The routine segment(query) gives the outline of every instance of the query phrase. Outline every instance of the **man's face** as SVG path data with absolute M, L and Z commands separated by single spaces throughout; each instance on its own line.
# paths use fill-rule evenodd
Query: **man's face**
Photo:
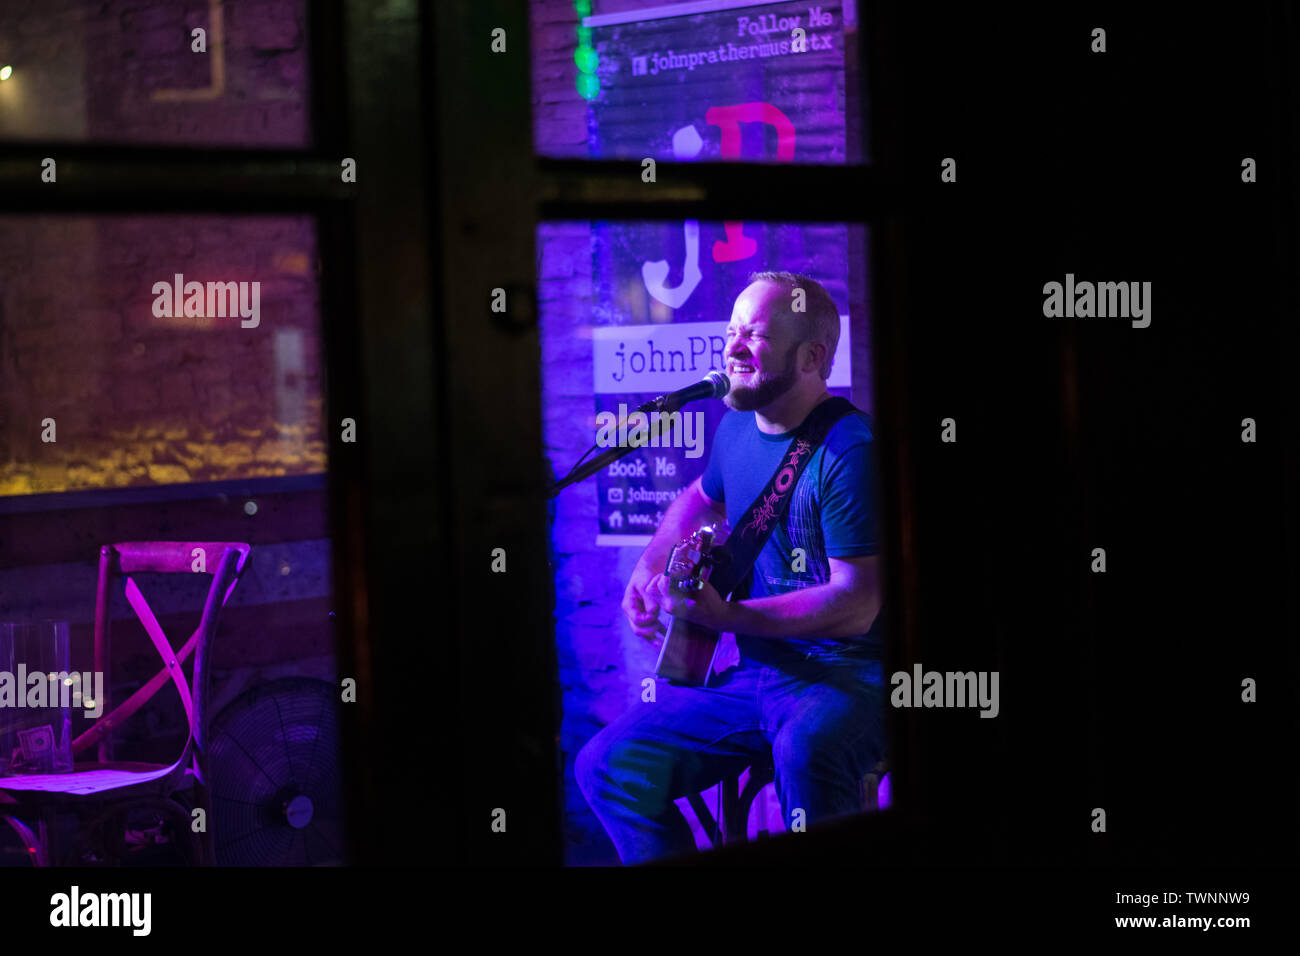
M 751 285 L 737 298 L 727 330 L 726 369 L 732 385 L 724 400 L 727 406 L 738 411 L 761 409 L 788 391 L 797 381 L 796 359 L 799 343 L 791 333 L 789 317 L 783 314 L 784 289 L 772 283 L 760 281 Z

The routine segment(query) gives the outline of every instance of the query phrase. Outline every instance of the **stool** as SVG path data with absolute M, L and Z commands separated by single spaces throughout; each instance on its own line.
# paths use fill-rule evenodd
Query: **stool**
M 739 787 L 739 776 L 724 778 L 721 782 L 721 808 L 720 819 L 715 819 L 699 793 L 691 793 L 686 796 L 713 847 L 746 842 L 747 836 L 747 823 L 752 804 L 761 790 L 775 779 L 774 767 L 770 761 L 755 762 L 749 769 L 749 777 L 742 792 Z M 883 759 L 861 780 L 862 806 L 864 811 L 879 810 L 878 794 L 880 782 L 888 772 L 887 762 Z

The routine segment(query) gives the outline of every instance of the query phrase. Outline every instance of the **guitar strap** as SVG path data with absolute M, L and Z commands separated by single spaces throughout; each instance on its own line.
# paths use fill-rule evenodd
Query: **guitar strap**
M 743 513 L 742 524 L 733 530 L 726 542 L 713 552 L 714 568 L 708 580 L 725 599 L 743 583 L 769 536 L 784 519 L 799 477 L 835 423 L 857 409 L 846 399 L 834 395 L 816 406 L 794 434 L 776 471 L 761 492 Z

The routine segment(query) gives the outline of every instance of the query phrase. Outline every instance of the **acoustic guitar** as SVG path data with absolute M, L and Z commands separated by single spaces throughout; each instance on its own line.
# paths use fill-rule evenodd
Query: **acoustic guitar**
M 667 610 L 660 610 L 659 621 L 666 631 L 654 673 L 675 683 L 691 686 L 707 687 L 712 676 L 720 641 L 720 632 L 673 616 Z M 664 573 L 671 589 L 688 598 L 703 588 L 713 570 L 723 559 L 723 548 L 714 546 L 717 532 L 713 525 L 705 525 L 675 545 L 668 557 Z

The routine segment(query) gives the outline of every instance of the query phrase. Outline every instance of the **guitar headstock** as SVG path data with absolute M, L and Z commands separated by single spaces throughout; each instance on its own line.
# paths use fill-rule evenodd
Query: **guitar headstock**
M 690 594 L 702 589 L 713 567 L 711 555 L 717 531 L 713 525 L 705 525 L 675 545 L 669 556 L 664 573 L 673 589 L 685 594 Z

